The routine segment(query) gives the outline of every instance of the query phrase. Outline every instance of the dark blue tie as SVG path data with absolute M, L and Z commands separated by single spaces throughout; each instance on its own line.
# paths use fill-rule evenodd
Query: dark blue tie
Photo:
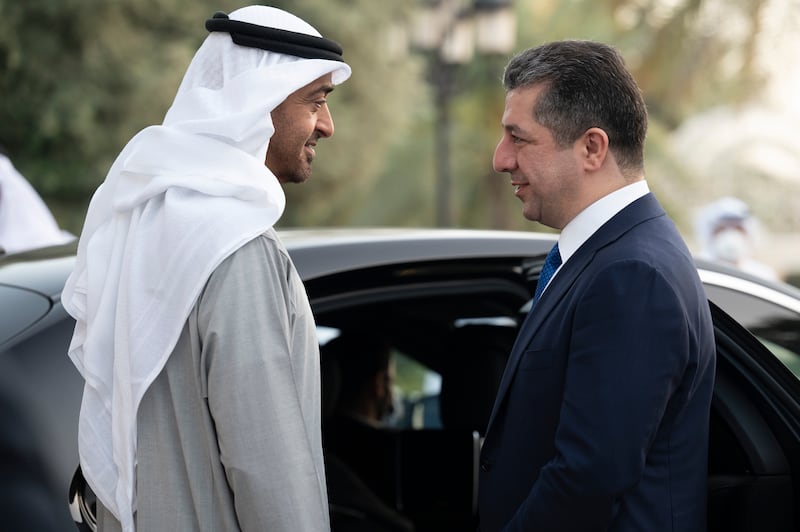
M 535 307 L 542 293 L 555 272 L 562 263 L 561 257 L 557 242 L 552 248 L 548 254 L 539 276 L 536 289 L 531 308 Z

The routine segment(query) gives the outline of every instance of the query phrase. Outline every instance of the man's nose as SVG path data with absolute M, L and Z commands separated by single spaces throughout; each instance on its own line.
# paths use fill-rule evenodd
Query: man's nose
M 327 105 L 324 105 L 318 112 L 318 118 L 316 126 L 317 131 L 321 134 L 319 135 L 326 138 L 331 137 L 334 133 L 334 123 L 329 109 Z
M 493 162 L 493 167 L 495 172 L 502 173 L 510 172 L 516 168 L 516 160 L 513 151 L 507 138 L 504 136 L 498 143 L 494 153 Z

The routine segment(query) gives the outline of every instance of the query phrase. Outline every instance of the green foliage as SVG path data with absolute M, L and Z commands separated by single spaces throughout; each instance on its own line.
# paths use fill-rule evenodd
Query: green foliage
M 206 33 L 202 23 L 216 10 L 230 11 L 248 3 L 221 0 L 0 0 L 0 95 L 0 141 L 8 150 L 15 164 L 52 206 L 62 225 L 75 232 L 80 231 L 80 219 L 94 189 L 99 185 L 117 154 L 132 136 L 148 125 L 160 123 L 173 98 L 185 70 Z M 345 184 L 364 189 L 384 162 L 387 146 L 402 129 L 407 115 L 397 110 L 412 106 L 417 78 L 412 61 L 388 61 L 384 56 L 383 37 L 390 23 L 403 15 L 410 1 L 394 2 L 390 10 L 371 0 L 339 1 L 308 0 L 301 2 L 272 2 L 305 18 L 324 34 L 340 42 L 356 75 L 330 98 L 338 131 L 332 141 L 320 144 L 321 158 L 314 176 L 318 199 L 301 195 L 298 204 L 318 204 L 317 208 L 289 210 L 285 222 L 292 224 L 320 223 L 332 217 L 347 217 L 349 193 Z
M 759 29 L 759 19 L 767 0 L 743 0 L 733 3 L 722 3 L 725 13 L 742 25 L 738 33 L 719 31 L 714 14 L 720 3 L 707 0 L 680 0 L 673 2 L 654 0 L 515 0 L 518 28 L 518 50 L 548 41 L 569 38 L 602 40 L 620 48 L 642 89 L 648 103 L 651 124 L 647 150 L 647 165 L 650 184 L 674 217 L 688 229 L 686 191 L 694 188 L 691 179 L 668 146 L 670 132 L 686 118 L 720 104 L 742 102 L 757 92 L 764 80 L 752 58 Z M 500 134 L 499 120 L 503 109 L 503 94 L 499 80 L 505 58 L 478 58 L 457 72 L 459 89 L 451 100 L 451 142 L 452 198 L 454 205 L 454 224 L 463 227 L 487 227 L 531 230 L 531 224 L 522 218 L 518 201 L 513 196 L 506 176 L 499 176 L 490 168 L 493 151 Z M 435 151 L 428 162 L 388 160 L 381 184 L 406 182 L 417 201 L 402 200 L 403 204 L 432 209 Z M 391 209 L 384 209 L 383 221 L 391 225 L 414 225 L 419 215 L 408 224 Z M 432 148 L 435 124 L 429 113 L 422 118 Z M 418 172 L 421 165 L 423 174 L 407 175 L 409 166 Z M 429 211 L 427 226 L 433 223 L 434 215 Z M 415 137 L 407 142 L 418 146 L 420 139 Z M 408 145 L 400 145 L 397 150 L 406 151 Z
M 247 3 L 221 0 L 0 0 L 0 138 L 17 166 L 47 200 L 65 227 L 76 232 L 90 196 L 125 143 L 139 130 L 162 120 L 194 51 L 206 35 L 202 22 L 216 10 L 230 11 Z M 426 57 L 415 54 L 395 55 L 386 48 L 392 28 L 406 23 L 417 0 L 378 2 L 371 0 L 285 0 L 270 3 L 297 14 L 342 45 L 354 75 L 329 98 L 336 127 L 336 135 L 320 144 L 314 174 L 308 185 L 287 187 L 289 206 L 281 224 L 285 226 L 336 225 L 434 225 L 435 219 L 436 150 L 433 143 L 436 120 L 432 89 L 425 79 Z M 648 153 L 649 176 L 665 173 L 675 182 L 652 181 L 651 186 L 677 204 L 688 185 L 665 145 L 670 131 L 688 116 L 723 102 L 742 102 L 763 81 L 753 58 L 764 0 L 723 3 L 742 29 L 737 33 L 716 31 L 712 7 L 721 3 L 704 0 L 657 1 L 653 0 L 515 0 L 518 22 L 518 49 L 559 38 L 588 38 L 604 40 L 620 47 L 647 97 L 652 122 Z M 490 163 L 499 134 L 504 95 L 499 80 L 506 57 L 477 57 L 471 64 L 458 69 L 450 105 L 452 198 L 454 226 L 527 228 L 505 176 L 494 174 Z
M 353 76 L 330 96 L 329 103 L 335 123 L 335 136 L 320 143 L 311 182 L 299 187 L 287 187 L 288 207 L 280 224 L 285 226 L 346 225 L 359 216 L 369 200 L 368 194 L 385 165 L 391 148 L 399 137 L 404 137 L 411 125 L 412 110 L 422 98 L 419 62 L 408 56 L 392 57 L 387 51 L 387 39 L 392 25 L 405 20 L 413 0 L 396 1 L 389 4 L 372 0 L 341 0 L 337 2 L 322 1 L 308 2 L 277 2 L 272 4 L 287 9 L 312 22 L 321 33 L 339 42 L 344 50 L 344 57 L 353 69 Z
M 2 0 L 0 14 L 10 31 L 0 31 L 0 92 L 4 96 L 0 111 L 0 139 L 8 148 L 16 164 L 43 195 L 82 200 L 97 186 L 118 151 L 138 129 L 161 120 L 196 43 L 189 21 L 202 20 L 209 10 L 198 2 L 160 2 L 133 0 L 102 1 L 96 0 L 28 0 L 21 2 Z

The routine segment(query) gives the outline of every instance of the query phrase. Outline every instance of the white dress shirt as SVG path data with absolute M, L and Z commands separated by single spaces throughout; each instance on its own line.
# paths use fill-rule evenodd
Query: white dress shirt
M 559 251 L 563 262 L 551 278 L 551 283 L 563 266 L 570 258 L 597 230 L 618 213 L 630 204 L 650 192 L 648 184 L 644 179 L 621 188 L 597 200 L 582 211 L 563 228 L 558 240 Z

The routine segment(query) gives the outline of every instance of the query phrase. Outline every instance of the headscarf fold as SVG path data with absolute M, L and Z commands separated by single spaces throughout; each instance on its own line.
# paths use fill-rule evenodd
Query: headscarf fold
M 214 269 L 235 250 L 274 225 L 284 211 L 285 197 L 276 177 L 263 164 L 273 128 L 269 113 L 294 91 L 330 72 L 335 85 L 349 78 L 351 68 L 343 62 L 301 58 L 235 45 L 227 33 L 210 33 L 192 60 L 163 124 L 143 129 L 125 146 L 92 198 L 78 246 L 76 265 L 61 294 L 64 307 L 77 321 L 68 354 L 84 378 L 85 386 L 79 422 L 79 455 L 84 476 L 102 504 L 118 518 L 124 531 L 134 531 L 137 410 L 146 390 L 162 370 L 201 291 Z M 230 19 L 319 36 L 314 28 L 288 12 L 262 6 L 251 6 L 231 12 Z

